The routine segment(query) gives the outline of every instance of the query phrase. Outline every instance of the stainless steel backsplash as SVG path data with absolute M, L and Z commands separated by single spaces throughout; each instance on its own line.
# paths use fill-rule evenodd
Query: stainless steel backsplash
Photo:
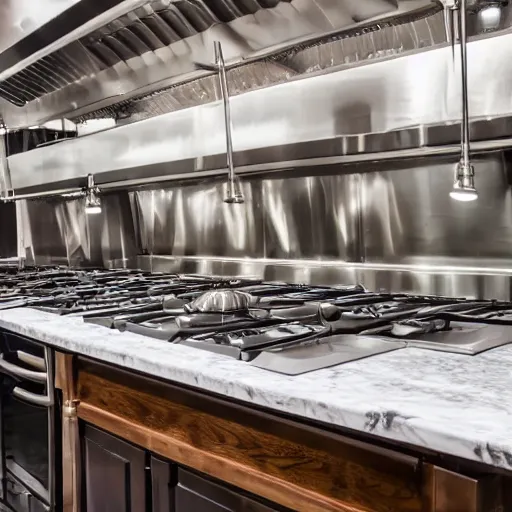
M 126 192 L 103 197 L 103 209 L 100 215 L 85 215 L 84 210 L 84 200 L 58 201 L 22 201 L 17 203 L 19 245 L 20 257 L 24 258 L 27 264 L 59 264 L 80 267 L 100 266 L 115 267 L 134 267 L 137 250 L 135 244 L 135 234 L 130 209 L 128 194 Z
M 407 163 L 379 164 L 379 171 L 374 172 L 370 164 L 349 169 L 358 173 L 340 173 L 337 167 L 310 170 L 307 176 L 285 176 L 253 179 L 243 182 L 246 204 L 233 206 L 222 202 L 222 183 L 211 182 L 153 190 L 131 192 L 130 197 L 141 253 L 155 255 L 237 257 L 314 260 L 321 259 L 351 262 L 412 264 L 420 262 L 456 262 L 459 266 L 471 261 L 493 260 L 512 263 L 512 200 L 508 177 L 508 167 L 502 152 L 475 159 L 475 169 L 480 199 L 472 203 L 459 203 L 449 198 L 453 177 L 454 159 L 417 160 Z
M 433 159 L 381 164 L 376 172 L 370 163 L 341 172 L 339 167 L 309 168 L 302 176 L 284 174 L 255 178 L 243 182 L 246 203 L 242 205 L 228 205 L 222 202 L 222 182 L 212 181 L 105 195 L 102 215 L 85 217 L 81 201 L 24 203 L 22 208 L 23 242 L 28 261 L 39 263 L 60 262 L 74 265 L 143 266 L 157 270 L 260 275 L 265 278 L 318 282 L 362 282 L 369 287 L 432 293 L 509 298 L 512 269 L 512 204 L 510 168 L 506 154 L 501 152 L 474 158 L 479 200 L 473 203 L 458 203 L 449 198 L 455 159 Z

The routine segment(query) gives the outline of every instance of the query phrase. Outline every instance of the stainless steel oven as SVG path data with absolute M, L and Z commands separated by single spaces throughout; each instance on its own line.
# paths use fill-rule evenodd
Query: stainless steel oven
M 51 349 L 26 338 L 6 331 L 0 331 L 1 431 L 1 463 L 0 468 L 2 479 L 1 491 L 3 504 L 18 512 L 32 512 L 53 511 L 58 509 L 56 498 L 56 479 L 60 477 L 59 418 L 59 397 L 55 394 L 54 381 L 54 355 Z

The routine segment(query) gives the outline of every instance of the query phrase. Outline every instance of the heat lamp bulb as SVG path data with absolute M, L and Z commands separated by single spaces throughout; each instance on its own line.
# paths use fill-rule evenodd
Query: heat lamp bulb
M 450 192 L 450 197 L 454 200 L 462 202 L 468 202 L 475 201 L 478 197 L 478 193 L 474 190 L 455 189 Z
M 479 12 L 478 17 L 482 28 L 485 32 L 496 30 L 499 26 L 501 21 L 501 17 L 502 11 L 500 6 L 495 4 L 491 4 L 483 7 Z
M 101 211 L 102 211 L 100 206 L 89 206 L 85 208 L 85 213 L 88 215 L 92 215 L 101 213 Z

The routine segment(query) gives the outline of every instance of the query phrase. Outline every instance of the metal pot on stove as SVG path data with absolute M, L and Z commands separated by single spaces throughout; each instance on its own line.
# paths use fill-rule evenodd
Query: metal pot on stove
M 254 299 L 250 294 L 238 290 L 228 289 L 213 289 L 202 294 L 194 300 L 189 303 L 184 305 L 184 308 L 187 313 L 220 313 L 240 311 L 248 311 L 253 304 Z

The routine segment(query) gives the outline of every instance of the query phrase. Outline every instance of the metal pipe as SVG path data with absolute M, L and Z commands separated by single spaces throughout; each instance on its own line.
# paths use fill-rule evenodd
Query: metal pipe
M 461 142 L 462 161 L 464 166 L 470 166 L 470 133 L 469 118 L 467 64 L 467 0 L 460 0 L 460 10 L 459 25 L 460 43 L 461 65 L 461 85 L 462 107 Z
M 454 65 L 455 59 L 455 39 L 456 41 L 455 26 L 454 15 L 456 8 L 456 0 L 446 0 L 444 7 L 444 12 L 445 30 L 448 42 L 451 44 L 452 61 L 452 65 Z
M 224 202 L 233 203 L 243 203 L 244 199 L 235 173 L 233 157 L 233 151 L 231 127 L 231 118 L 229 94 L 227 79 L 226 69 L 222 51 L 222 47 L 220 41 L 214 41 L 215 63 L 217 68 L 221 93 L 223 101 L 225 126 L 228 175 L 227 194 Z
M 0 197 L 3 202 L 9 202 L 28 199 L 38 199 L 47 197 L 67 195 L 79 197 L 84 195 L 84 191 L 82 188 L 73 188 L 69 188 L 57 190 L 30 193 L 14 195 L 8 195 Z

